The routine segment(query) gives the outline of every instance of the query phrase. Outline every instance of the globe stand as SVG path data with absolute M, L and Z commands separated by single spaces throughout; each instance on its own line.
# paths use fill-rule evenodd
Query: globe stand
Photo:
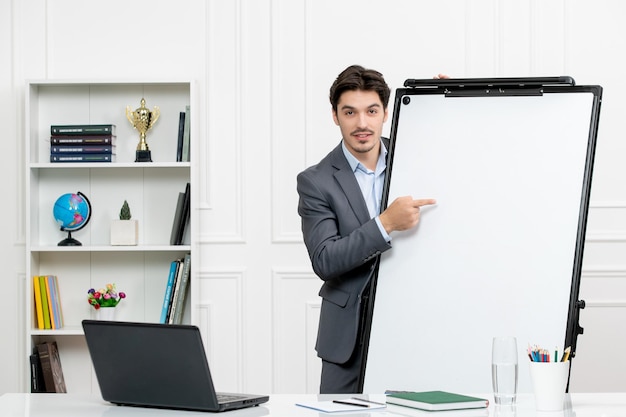
M 62 240 L 58 243 L 58 246 L 82 246 L 82 243 L 71 236 L 71 231 L 68 231 L 68 237 Z M 65 229 L 61 229 L 62 231 Z
M 82 229 L 87 225 L 91 217 L 92 209 L 89 199 L 82 193 L 79 190 L 76 194 L 68 193 L 63 195 L 58 198 L 54 205 L 53 212 L 54 217 L 62 232 L 68 232 L 67 237 L 59 242 L 57 246 L 82 246 L 82 243 L 72 237 L 71 233 Z M 86 203 L 86 208 L 82 206 Z

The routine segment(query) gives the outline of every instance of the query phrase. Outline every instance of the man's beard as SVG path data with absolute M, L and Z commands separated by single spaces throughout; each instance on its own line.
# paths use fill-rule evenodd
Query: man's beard
M 360 147 L 361 146 L 365 146 L 368 144 L 366 143 L 362 144 L 358 142 L 355 145 L 355 149 L 354 147 L 355 152 L 360 153 L 367 153 L 369 152 L 375 147 L 376 143 L 374 140 L 369 147 L 365 149 Z M 370 130 L 357 130 L 350 133 L 354 137 L 363 133 L 374 136 L 374 132 Z

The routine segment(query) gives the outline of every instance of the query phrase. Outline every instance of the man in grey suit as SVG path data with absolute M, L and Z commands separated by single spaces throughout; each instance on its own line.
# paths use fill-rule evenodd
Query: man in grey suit
M 380 72 L 354 65 L 347 68 L 337 78 L 329 90 L 334 122 L 340 127 L 342 142 L 317 164 L 300 173 L 297 178 L 297 190 L 299 194 L 298 212 L 301 217 L 304 240 L 315 272 L 324 282 L 319 293 L 322 301 L 316 349 L 322 361 L 320 393 L 355 393 L 359 391 L 359 381 L 363 356 L 363 341 L 364 309 L 370 281 L 379 255 L 392 247 L 390 233 L 413 228 L 420 220 L 420 207 L 436 203 L 431 199 L 413 199 L 410 195 L 397 198 L 380 214 L 380 207 L 387 161 L 388 140 L 382 137 L 382 128 L 388 117 L 388 105 L 390 90 Z

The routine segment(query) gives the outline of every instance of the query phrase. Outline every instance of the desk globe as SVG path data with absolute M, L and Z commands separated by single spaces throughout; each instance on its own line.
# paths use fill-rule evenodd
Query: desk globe
M 57 246 L 82 246 L 81 242 L 71 237 L 71 232 L 79 230 L 85 227 L 89 221 L 91 216 L 91 204 L 85 195 L 79 191 L 76 193 L 69 193 L 61 195 L 56 201 L 53 208 L 53 214 L 56 221 L 59 226 L 61 231 L 67 231 L 69 236 L 59 242 Z

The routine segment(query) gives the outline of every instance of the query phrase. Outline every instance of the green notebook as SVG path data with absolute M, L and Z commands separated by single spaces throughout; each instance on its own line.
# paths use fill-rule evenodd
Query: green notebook
M 386 398 L 387 403 L 399 405 L 414 408 L 432 411 L 478 408 L 486 408 L 490 402 L 486 399 L 442 391 L 413 392 L 407 391 L 390 391 Z

